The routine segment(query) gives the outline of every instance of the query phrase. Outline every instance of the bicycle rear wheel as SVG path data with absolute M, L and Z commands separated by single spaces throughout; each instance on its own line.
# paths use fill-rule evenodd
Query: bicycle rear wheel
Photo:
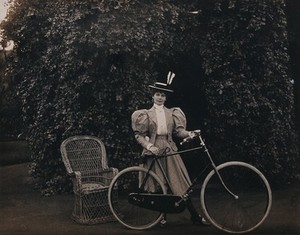
M 232 193 L 238 196 L 238 198 L 236 198 L 228 192 L 222 184 L 215 170 L 211 171 L 206 178 L 202 186 L 200 198 L 203 211 L 208 220 L 217 228 L 230 233 L 245 233 L 253 230 L 263 223 L 270 211 L 272 202 L 272 193 L 268 182 L 262 173 L 257 169 L 249 164 L 242 162 L 227 162 L 217 167 L 217 169 L 222 178 L 225 185 Z
M 150 228 L 157 224 L 161 220 L 163 216 L 161 212 L 149 210 L 149 209 L 142 208 L 129 202 L 128 197 L 130 193 L 137 193 L 139 192 L 155 194 L 156 193 L 162 194 L 166 194 L 166 190 L 163 184 L 156 174 L 151 171 L 147 174 L 147 169 L 141 167 L 135 166 L 137 167 L 130 167 L 123 170 L 116 175 L 112 181 L 109 188 L 108 197 L 109 205 L 112 212 L 115 217 L 120 223 L 129 228 L 134 229 L 141 230 Z M 145 178 L 145 185 L 143 188 L 139 187 Z

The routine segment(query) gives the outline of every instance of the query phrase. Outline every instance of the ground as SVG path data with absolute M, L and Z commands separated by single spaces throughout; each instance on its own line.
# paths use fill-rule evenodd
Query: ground
M 72 212 L 73 204 L 73 194 L 67 194 L 57 195 L 50 197 L 42 197 L 40 193 L 33 190 L 32 180 L 28 174 L 28 170 L 27 163 L 3 166 L 0 170 L 0 235 L 27 235 L 38 234 L 48 235 L 66 234 L 79 235 L 107 234 L 111 235 L 118 234 L 145 234 L 149 235 L 172 234 L 172 235 L 187 234 L 191 235 L 196 234 L 206 235 L 225 234 L 214 228 L 194 225 L 190 222 L 188 212 L 184 212 L 180 214 L 168 215 L 168 224 L 164 229 L 158 226 L 152 229 L 145 231 L 135 231 L 124 228 L 119 223 L 115 222 L 93 225 L 81 225 L 74 222 L 70 216 Z M 273 190 L 273 205 L 269 216 L 265 222 L 256 230 L 248 234 L 263 235 L 300 235 L 300 183 L 296 183 L 284 188 Z M 198 197 L 194 198 L 197 207 Z

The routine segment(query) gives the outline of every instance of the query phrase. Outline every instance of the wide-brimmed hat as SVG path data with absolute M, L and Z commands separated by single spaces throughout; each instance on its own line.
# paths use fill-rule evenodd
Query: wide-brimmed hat
M 173 73 L 169 71 L 168 75 L 167 76 L 167 83 L 159 82 L 155 82 L 154 85 L 149 85 L 149 89 L 150 88 L 154 90 L 168 92 L 174 92 L 171 88 L 170 90 L 170 86 L 172 82 L 174 77 L 175 77 L 175 73 Z

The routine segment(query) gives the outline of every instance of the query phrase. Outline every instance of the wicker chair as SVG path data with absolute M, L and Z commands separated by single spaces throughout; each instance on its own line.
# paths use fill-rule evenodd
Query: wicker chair
M 73 189 L 75 196 L 74 211 L 73 209 L 72 218 L 77 222 L 83 224 L 92 224 L 109 222 L 115 220 L 110 210 L 108 203 L 108 188 L 112 179 L 119 171 L 115 168 L 109 168 L 107 163 L 105 146 L 102 141 L 95 137 L 91 136 L 73 136 L 63 141 L 60 148 L 64 164 L 68 173 L 72 177 L 73 183 Z

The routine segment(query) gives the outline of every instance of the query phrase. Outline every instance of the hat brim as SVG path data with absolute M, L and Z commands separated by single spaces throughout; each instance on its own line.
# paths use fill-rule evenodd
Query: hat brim
M 152 85 L 149 85 L 149 88 L 151 88 L 155 90 L 169 92 L 174 92 L 174 91 L 169 89 L 157 87 Z

